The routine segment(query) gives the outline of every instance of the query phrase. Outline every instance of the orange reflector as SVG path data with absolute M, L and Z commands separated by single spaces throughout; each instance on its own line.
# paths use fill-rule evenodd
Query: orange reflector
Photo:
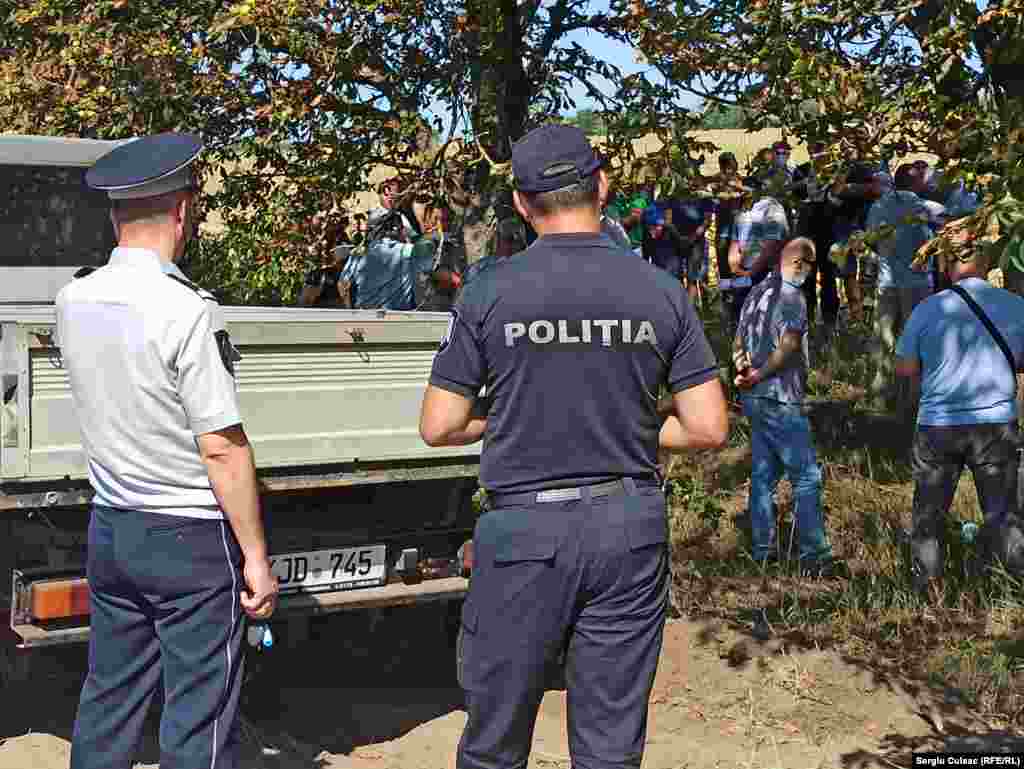
M 31 584 L 30 610 L 32 619 L 36 621 L 43 621 L 90 615 L 89 590 L 87 580 L 82 578 L 79 579 L 57 580 Z

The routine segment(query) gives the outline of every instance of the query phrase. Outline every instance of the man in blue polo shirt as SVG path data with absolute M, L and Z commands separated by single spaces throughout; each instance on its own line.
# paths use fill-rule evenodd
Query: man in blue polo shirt
M 984 518 L 980 539 L 984 554 L 1017 569 L 1023 564 L 1024 544 L 1016 516 L 1017 460 L 1017 428 L 1016 376 L 998 342 L 965 300 L 950 288 L 928 298 L 915 308 L 897 344 L 895 374 L 920 381 L 920 400 L 912 456 L 915 486 L 911 543 L 915 586 L 924 591 L 930 579 L 940 577 L 943 571 L 943 524 L 964 466 L 972 471 Z M 1003 337 L 1019 371 L 1024 358 L 1024 298 L 987 283 L 988 266 L 983 253 L 971 251 L 946 265 L 950 281 L 969 295 Z
M 522 769 L 528 762 L 534 724 L 552 665 L 565 654 L 571 763 L 582 769 L 639 769 L 643 757 L 648 703 L 660 651 L 669 590 L 666 508 L 658 477 L 658 452 L 720 447 L 726 440 L 728 419 L 716 361 L 681 283 L 660 269 L 632 260 L 601 231 L 600 206 L 608 180 L 584 134 L 573 126 L 545 125 L 515 143 L 512 154 L 516 208 L 540 236 L 529 248 L 477 276 L 459 300 L 434 362 L 421 413 L 420 434 L 431 446 L 464 445 L 484 439 L 479 477 L 489 503 L 474 532 L 474 567 L 462 619 L 460 680 L 466 693 L 467 724 L 458 748 L 457 769 Z M 663 384 L 672 394 L 664 411 L 656 393 Z

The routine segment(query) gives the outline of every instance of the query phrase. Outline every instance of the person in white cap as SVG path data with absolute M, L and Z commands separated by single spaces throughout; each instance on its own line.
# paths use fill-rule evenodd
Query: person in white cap
M 88 545 L 91 628 L 88 675 L 83 688 L 72 740 L 71 769 L 130 769 L 150 702 L 162 682 L 165 700 L 160 733 L 161 766 L 179 769 L 235 769 L 238 764 L 238 709 L 242 670 L 243 612 L 263 621 L 274 611 L 278 586 L 270 568 L 251 449 L 242 425 L 233 370 L 238 357 L 212 296 L 189 282 L 176 266 L 195 230 L 194 206 L 198 188 L 191 166 L 203 147 L 195 136 L 162 133 L 123 144 L 100 159 L 86 175 L 87 185 L 108 192 L 118 244 L 106 265 L 70 283 L 56 297 L 58 335 L 94 491 Z

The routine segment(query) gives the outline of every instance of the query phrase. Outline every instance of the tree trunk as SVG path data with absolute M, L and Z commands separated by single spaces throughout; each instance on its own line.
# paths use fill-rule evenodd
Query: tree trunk
M 475 127 L 485 140 L 481 142 L 487 149 L 492 161 L 503 163 L 510 161 L 512 145 L 525 133 L 533 87 L 523 66 L 524 46 L 523 27 L 517 0 L 501 0 L 500 7 L 502 18 L 498 38 L 497 67 L 482 74 L 483 81 L 477 91 L 478 101 L 473 113 L 479 120 Z M 492 173 L 489 167 L 483 166 L 478 173 L 472 175 L 472 183 L 461 211 L 462 233 L 467 263 L 471 264 L 483 257 L 491 235 L 495 206 L 503 198 L 502 189 L 508 183 L 505 173 Z M 486 126 L 488 115 L 493 115 L 494 126 Z M 484 103 L 493 99 L 492 105 Z
M 517 0 L 501 0 L 502 26 L 499 38 L 499 64 L 494 74 L 500 80 L 496 83 L 498 131 L 495 159 L 501 162 L 510 158 L 512 144 L 524 135 L 532 91 L 523 63 L 524 50 L 523 31 Z

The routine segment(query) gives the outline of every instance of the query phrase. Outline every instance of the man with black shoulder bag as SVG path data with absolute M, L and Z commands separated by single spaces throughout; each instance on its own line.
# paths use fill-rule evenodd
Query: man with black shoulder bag
M 977 543 L 983 560 L 1000 562 L 1013 573 L 1024 573 L 1024 534 L 1020 524 L 1018 494 L 1019 442 L 1016 374 L 1024 363 L 1024 298 L 987 283 L 988 259 L 982 251 L 970 248 L 948 259 L 945 268 L 952 287 L 928 297 L 914 309 L 896 347 L 896 375 L 919 379 L 920 399 L 912 456 L 915 486 L 911 543 L 914 586 L 923 592 L 931 579 L 942 577 L 944 522 L 964 466 L 971 468 L 984 518 Z

